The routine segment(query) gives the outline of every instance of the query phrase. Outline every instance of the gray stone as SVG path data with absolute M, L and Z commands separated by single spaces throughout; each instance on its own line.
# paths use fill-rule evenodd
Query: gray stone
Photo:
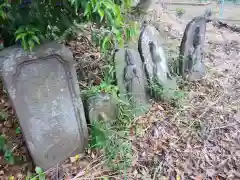
M 132 0 L 132 2 L 131 7 L 135 7 L 139 4 L 140 0 Z
M 141 59 L 137 50 L 134 50 L 137 48 L 132 47 L 131 49 L 129 48 L 123 48 L 118 50 L 115 55 L 115 60 L 116 76 L 121 98 L 126 101 L 131 103 L 133 106 L 134 110 L 134 114 L 137 116 L 143 114 L 149 107 L 148 99 L 146 91 L 147 81 Z
M 141 56 L 144 63 L 146 73 L 148 78 L 150 82 L 155 82 L 159 83 L 162 87 L 175 89 L 176 87 L 176 81 L 175 79 L 171 77 L 171 75 L 169 71 L 168 64 L 162 44 L 163 39 L 161 37 L 159 33 L 154 26 L 150 25 L 145 25 L 147 26 L 144 26 L 140 35 L 139 42 L 139 51 Z
M 109 94 L 105 93 L 102 93 L 98 94 L 89 98 L 88 98 L 87 102 L 88 114 L 89 121 L 92 123 L 94 121 L 113 121 L 117 120 L 117 115 L 118 117 L 117 110 L 117 101 L 114 97 Z
M 198 80 L 202 78 L 206 73 L 206 69 L 204 64 L 203 61 L 203 49 L 206 30 L 206 17 L 202 16 L 201 16 L 193 18 L 188 24 L 187 24 L 181 44 L 180 48 L 179 69 L 179 74 L 183 76 L 184 79 L 191 80 Z
M 33 52 L 26 52 L 18 46 L 14 46 L 3 50 L 0 54 L 0 62 L 1 74 L 5 86 L 13 103 L 22 130 L 30 153 L 36 165 L 44 169 L 48 169 L 61 162 L 70 156 L 83 151 L 87 144 L 88 138 L 88 134 L 82 102 L 80 96 L 80 92 L 77 81 L 75 69 L 73 65 L 73 57 L 71 51 L 62 45 L 53 42 L 44 44 L 35 48 Z
M 143 11 L 147 11 L 151 4 L 153 0 L 137 0 L 133 1 L 135 3 L 133 3 L 138 10 Z

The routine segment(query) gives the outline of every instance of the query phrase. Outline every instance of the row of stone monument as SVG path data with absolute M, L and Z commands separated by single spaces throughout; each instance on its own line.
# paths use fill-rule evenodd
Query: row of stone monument
M 85 112 L 80 93 L 76 72 L 74 67 L 73 56 L 71 51 L 63 45 L 54 42 L 50 42 L 36 47 L 33 52 L 25 52 L 20 46 L 15 46 L 5 49 L 0 52 L 1 77 L 10 97 L 18 119 L 30 153 L 35 164 L 43 169 L 47 169 L 52 167 L 63 161 L 67 158 L 77 153 L 83 152 L 87 146 L 88 140 L 88 130 L 85 116 L 97 119 L 99 114 L 104 112 L 97 111 L 102 104 L 98 104 L 102 97 L 89 99 L 90 107 Z M 150 24 L 145 24 L 142 28 L 138 43 L 133 44 L 118 50 L 115 55 L 117 85 L 118 84 L 121 97 L 133 104 L 136 109 L 133 110 L 137 116 L 140 113 L 139 108 L 143 105 L 148 106 L 150 97 L 147 90 L 151 82 L 157 82 L 160 86 L 174 88 L 176 83 L 169 71 L 167 61 L 159 34 L 155 27 Z M 180 62 L 179 73 L 186 79 L 193 79 L 200 78 L 205 74 L 205 69 L 202 59 L 202 50 L 206 27 L 206 21 L 205 17 L 196 17 L 187 26 L 181 43 L 180 54 Z M 104 100 L 107 107 L 110 98 L 106 96 Z M 105 108 L 112 112 L 114 106 Z M 110 118 L 114 118 L 114 114 L 109 115 Z

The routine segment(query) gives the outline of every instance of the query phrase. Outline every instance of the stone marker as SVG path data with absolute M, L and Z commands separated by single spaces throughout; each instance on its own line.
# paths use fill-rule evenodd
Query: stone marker
M 120 92 L 121 98 L 128 102 L 130 102 L 133 106 L 135 115 L 138 116 L 146 112 L 146 111 L 149 107 L 148 99 L 146 91 L 147 81 L 143 67 L 143 65 L 140 57 L 138 52 L 135 47 L 130 48 L 121 48 L 116 52 L 115 57 L 115 62 L 116 74 L 117 82 Z
M 205 65 L 204 64 L 202 60 L 203 58 L 203 49 L 205 36 L 206 28 L 206 17 L 202 16 L 201 16 L 193 18 L 187 25 L 182 40 L 180 47 L 180 51 L 179 74 L 183 76 L 185 78 L 183 79 L 192 80 L 198 80 L 202 78 L 206 73 Z
M 150 25 L 145 25 L 142 30 L 140 35 L 139 42 L 139 51 L 142 59 L 144 63 L 145 69 L 149 82 L 155 82 L 159 83 L 162 87 L 174 89 L 176 88 L 176 80 L 172 78 L 170 72 L 169 73 L 168 63 L 163 49 L 162 44 L 163 39 L 161 37 L 159 33 L 154 26 Z
M 118 117 L 117 110 L 117 100 L 109 94 L 105 93 L 102 93 L 98 94 L 87 99 L 87 105 L 88 117 L 91 124 L 94 121 L 101 121 L 99 120 L 108 121 L 112 121 L 117 120 L 117 115 Z
M 60 163 L 70 156 L 83 151 L 87 144 L 88 138 L 88 134 L 82 102 L 80 98 L 80 92 L 77 81 L 75 69 L 73 65 L 73 57 L 71 51 L 64 46 L 56 43 L 47 43 L 38 47 L 32 52 L 25 52 L 22 48 L 15 46 L 5 49 L 0 53 L 1 77 L 13 103 L 22 130 L 31 155 L 36 165 L 46 170 Z

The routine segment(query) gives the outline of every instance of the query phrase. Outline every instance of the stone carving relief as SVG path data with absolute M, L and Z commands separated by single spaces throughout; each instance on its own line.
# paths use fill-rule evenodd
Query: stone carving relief
M 201 16 L 193 19 L 187 25 L 181 43 L 180 47 L 179 68 L 180 75 L 182 75 L 185 79 L 192 80 L 197 80 L 202 78 L 206 73 L 205 64 L 204 66 L 203 59 L 203 49 L 206 30 L 206 18 Z
M 128 101 L 131 102 L 135 110 L 135 114 L 138 115 L 145 111 L 145 108 L 149 107 L 148 106 L 148 98 L 146 93 L 146 89 L 147 83 L 142 63 L 139 54 L 136 50 L 128 48 L 122 48 L 124 49 L 119 49 L 115 56 L 116 72 L 116 76 L 118 85 L 120 89 L 120 93 L 123 98 Z

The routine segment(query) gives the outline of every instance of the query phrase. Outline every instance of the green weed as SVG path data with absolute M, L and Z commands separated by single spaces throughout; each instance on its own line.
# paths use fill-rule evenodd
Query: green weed
M 93 121 L 91 124 L 91 135 L 90 148 L 96 148 L 102 150 L 105 158 L 105 161 L 109 168 L 122 171 L 130 167 L 132 162 L 133 154 L 131 141 L 128 139 L 130 132 L 130 128 L 132 123 L 133 115 L 132 110 L 132 106 L 128 103 L 120 99 L 119 95 L 119 91 L 118 87 L 112 84 L 114 81 L 114 69 L 110 66 L 105 69 L 110 71 L 105 71 L 104 81 L 98 86 L 94 86 L 85 91 L 85 93 L 89 97 L 97 94 L 103 92 L 110 94 L 112 96 L 114 96 L 117 101 L 118 111 L 118 117 L 116 121 Z
M 35 170 L 35 174 L 27 176 L 26 179 L 27 180 L 46 180 L 46 175 L 40 167 L 36 167 Z
M 176 8 L 176 16 L 180 18 L 184 15 L 186 11 L 184 10 L 186 9 L 180 8 Z
M 168 102 L 173 105 L 177 107 L 181 106 L 181 103 L 185 96 L 185 93 L 182 91 L 178 89 L 173 89 L 165 87 L 162 86 L 157 83 L 153 82 L 151 82 L 150 88 L 151 96 L 154 97 L 155 100 L 160 101 L 164 101 Z
M 1 110 L 0 113 L 0 120 L 4 121 L 5 120 L 8 118 L 8 113 L 4 111 Z
M 39 33 L 40 35 L 40 30 L 32 26 L 28 25 L 26 26 L 20 26 L 16 32 L 15 33 L 15 41 L 20 41 L 22 46 L 25 49 L 23 50 L 28 50 L 28 48 L 31 52 L 36 44 L 40 44 Z
M 116 86 L 103 81 L 103 82 L 100 83 L 100 85 L 96 86 L 89 87 L 88 89 L 83 91 L 83 93 L 86 98 L 94 96 L 102 92 L 103 93 L 107 93 L 113 95 L 115 97 L 117 97 L 118 89 L 118 87 Z
M 18 134 L 16 135 L 21 134 L 21 128 L 19 127 L 18 126 L 15 130 L 15 133 Z
M 91 137 L 90 147 L 93 148 L 98 148 L 102 150 L 103 150 L 104 155 L 106 163 L 111 169 L 116 170 L 122 170 L 130 167 L 132 160 L 133 154 L 132 147 L 131 143 L 129 139 L 127 139 L 126 132 L 127 130 L 123 131 L 117 130 L 116 126 L 115 126 L 109 122 L 104 122 L 94 121 L 91 125 L 91 133 L 92 139 Z
M 11 164 L 14 164 L 15 160 L 11 150 L 9 148 L 6 143 L 6 139 L 2 134 L 0 137 L 0 151 L 3 152 L 4 156 L 3 154 L 5 160 Z

